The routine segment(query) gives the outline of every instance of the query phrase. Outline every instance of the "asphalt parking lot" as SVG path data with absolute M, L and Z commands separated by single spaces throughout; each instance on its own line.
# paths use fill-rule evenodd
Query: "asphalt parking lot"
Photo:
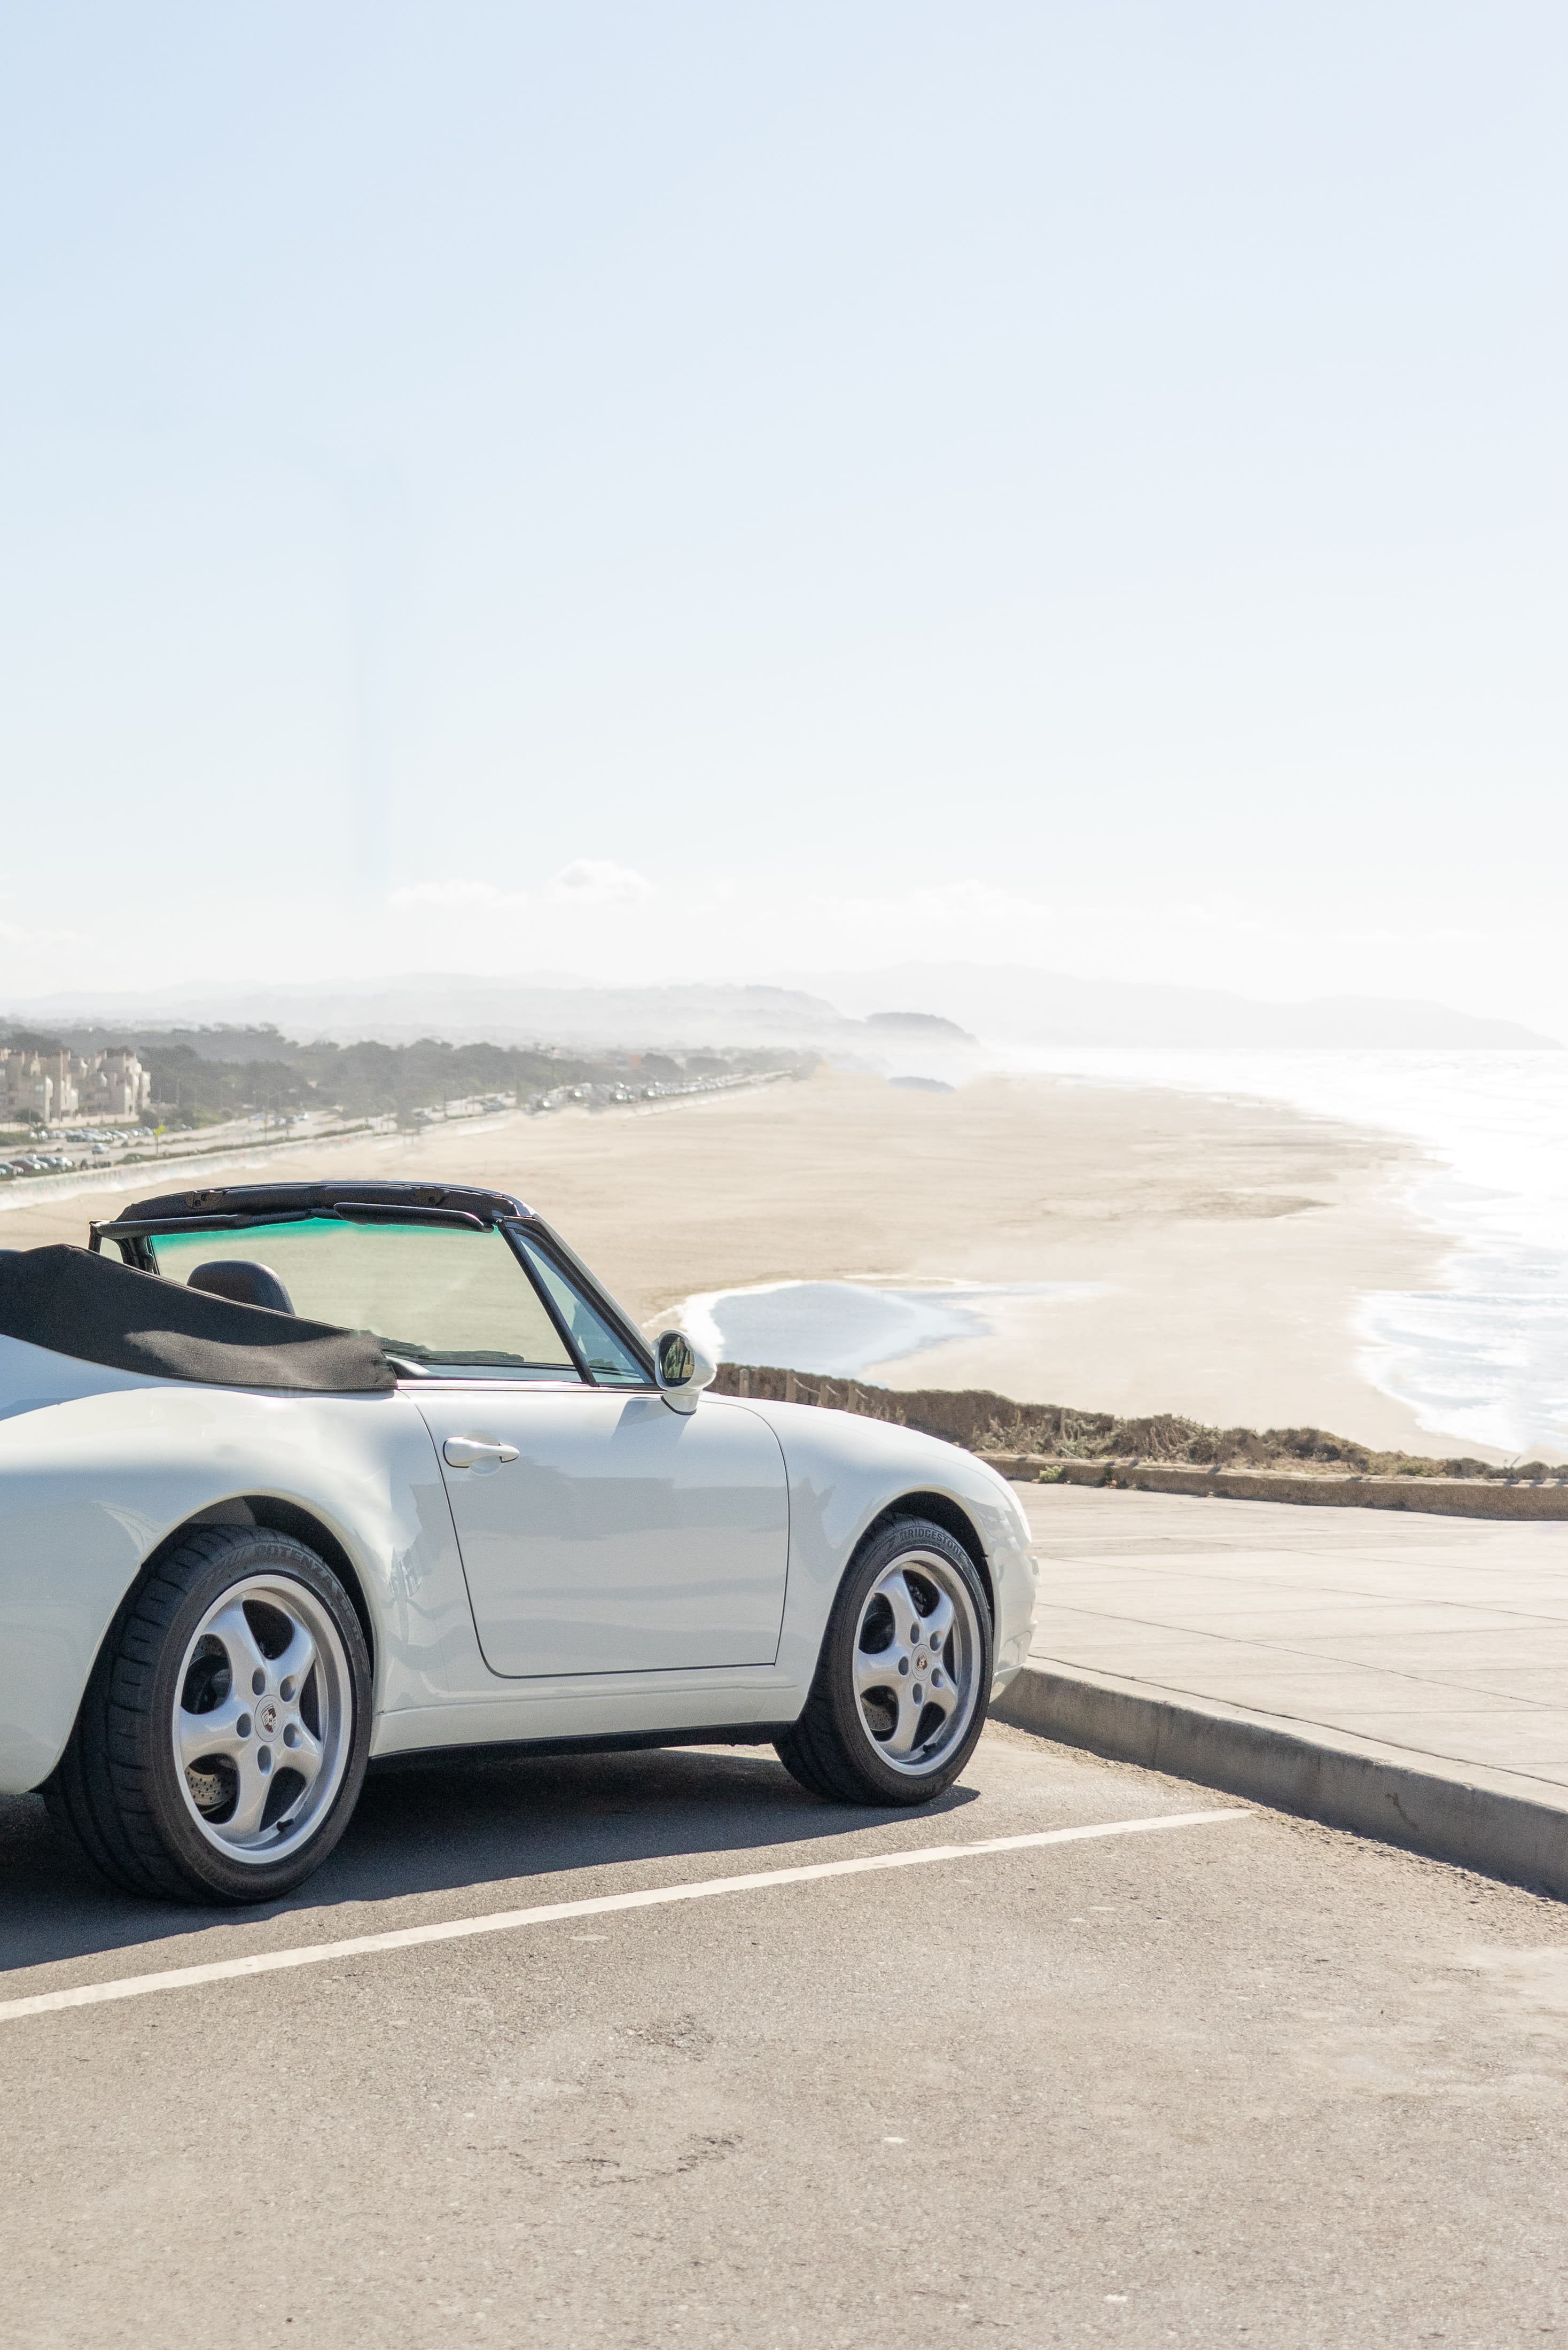
M 8 2345 L 533 2345 L 1059 2343 L 1491 2345 L 1568 2332 L 1563 2180 L 1568 2174 L 1568 1909 L 1522 1892 L 1309 1825 L 1254 1813 L 612 1908 L 0 2019 L 0 2262 Z M 0 1803 L 0 2003 L 383 1933 L 908 1852 L 1242 1808 L 1197 1788 L 992 1728 L 951 1797 L 916 1818 L 836 1812 L 804 1795 L 764 1750 L 420 1764 L 374 1778 L 346 1845 L 300 1898 L 269 1911 L 223 1917 L 138 1908 L 102 1892 L 57 1841 L 35 1799 Z

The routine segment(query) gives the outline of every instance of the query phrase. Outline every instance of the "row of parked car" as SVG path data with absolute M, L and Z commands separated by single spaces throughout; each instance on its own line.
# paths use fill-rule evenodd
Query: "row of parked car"
M 10 1159 L 0 1159 L 0 1180 L 47 1172 L 73 1170 L 79 1162 L 73 1158 L 59 1154 L 26 1153 Z
M 72 1152 L 62 1152 L 57 1148 L 23 1150 L 0 1159 L 0 1180 L 41 1174 L 75 1171 L 99 1160 L 111 1159 L 127 1146 L 144 1142 L 147 1138 L 137 1128 L 88 1129 L 61 1131 L 48 1139 L 56 1145 L 63 1143 L 78 1147 Z

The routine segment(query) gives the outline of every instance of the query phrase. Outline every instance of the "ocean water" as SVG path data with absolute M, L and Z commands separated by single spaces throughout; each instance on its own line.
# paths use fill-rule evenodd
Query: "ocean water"
M 830 1378 L 858 1378 L 872 1367 L 904 1361 L 953 1338 L 986 1336 L 991 1329 L 985 1308 L 994 1299 L 1025 1296 L 1076 1297 L 1090 1294 L 1100 1284 L 1070 1283 L 975 1285 L 935 1284 L 892 1288 L 855 1282 L 797 1281 L 698 1295 L 685 1300 L 680 1315 L 689 1332 L 716 1359 L 768 1365 Z
M 1422 1147 L 1428 1164 L 1408 1187 L 1410 1210 L 1450 1243 L 1439 1285 L 1428 1291 L 1370 1293 L 1361 1303 L 1357 1329 L 1362 1370 L 1378 1388 L 1409 1406 L 1422 1429 L 1519 1455 L 1568 1452 L 1568 1053 L 1556 1051 L 1112 1050 L 1061 1047 L 1009 1054 L 1005 1064 L 1120 1086 L 1165 1086 L 1221 1097 L 1261 1098 L 1394 1133 Z

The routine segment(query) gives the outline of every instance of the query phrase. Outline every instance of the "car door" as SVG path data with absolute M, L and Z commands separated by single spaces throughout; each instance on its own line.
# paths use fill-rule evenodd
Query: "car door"
M 441 1383 L 411 1388 L 440 1456 L 483 1652 L 493 1671 L 506 1676 L 597 1674 L 770 1663 L 776 1652 L 784 1596 L 788 1525 L 784 1461 L 772 1428 L 742 1403 L 708 1396 L 692 1413 L 673 1411 L 659 1393 L 593 1386 Z

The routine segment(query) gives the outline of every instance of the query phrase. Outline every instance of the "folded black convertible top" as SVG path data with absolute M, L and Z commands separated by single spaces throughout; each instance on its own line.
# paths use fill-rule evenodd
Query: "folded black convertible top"
M 396 1375 L 374 1338 L 358 1333 L 222 1298 L 74 1246 L 57 1244 L 0 1253 L 0 1334 L 76 1358 L 124 1371 L 221 1387 L 306 1393 L 381 1393 L 393 1389 Z

